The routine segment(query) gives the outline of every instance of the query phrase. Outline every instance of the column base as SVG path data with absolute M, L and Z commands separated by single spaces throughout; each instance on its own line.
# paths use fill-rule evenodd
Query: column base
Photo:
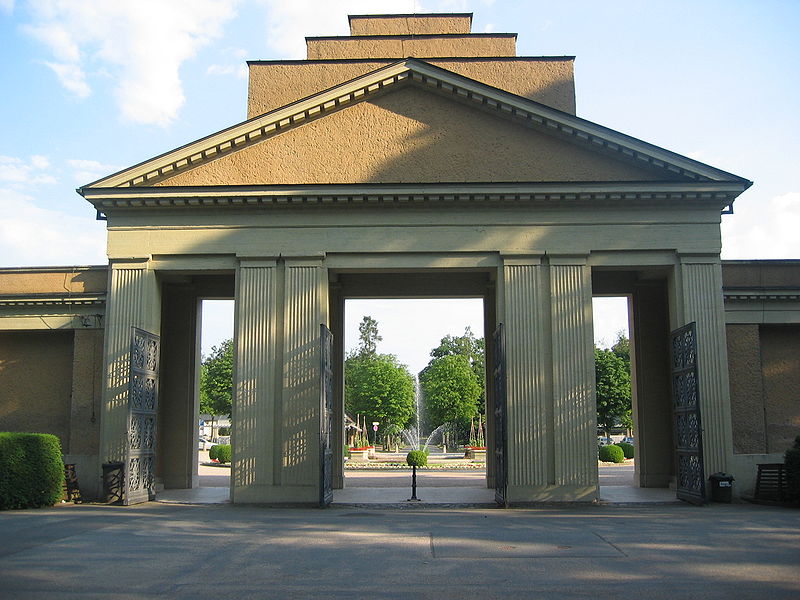
M 557 485 L 549 485 L 547 486 L 507 486 L 507 499 L 510 505 L 531 503 L 566 502 L 593 502 L 599 499 L 599 486 L 579 486 Z
M 312 505 L 319 505 L 319 488 L 315 486 L 278 486 L 253 484 L 246 486 L 239 486 L 231 488 L 231 502 L 235 504 L 251 504 Z

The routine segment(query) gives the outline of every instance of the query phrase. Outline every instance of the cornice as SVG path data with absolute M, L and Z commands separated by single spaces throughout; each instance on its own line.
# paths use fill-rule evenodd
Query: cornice
M 785 286 L 787 287 L 763 288 L 735 287 L 727 288 L 723 288 L 723 296 L 725 301 L 736 302 L 795 302 L 800 300 L 800 287 L 794 286 Z
M 752 184 L 747 180 L 561 111 L 476 81 L 418 59 L 408 58 L 386 66 L 279 109 L 228 128 L 82 187 L 77 191 L 87 197 L 93 188 L 150 186 L 165 178 L 221 156 L 259 142 L 297 126 L 400 85 L 418 85 L 490 112 L 514 119 L 521 124 L 567 138 L 624 160 L 680 176 L 690 181 L 710 181 L 738 183 L 740 193 Z
M 742 190 L 737 184 L 709 182 L 685 183 L 663 182 L 642 182 L 638 183 L 529 183 L 473 184 L 339 185 L 170 187 L 91 188 L 86 190 L 86 198 L 101 212 L 116 209 L 205 208 L 269 206 L 327 205 L 332 206 L 369 206 L 391 204 L 481 204 L 494 205 L 508 203 L 532 204 L 558 202 L 588 203 L 609 202 L 644 202 L 685 201 L 694 203 L 709 202 L 721 208 L 727 206 Z
M 56 295 L 52 294 L 27 294 L 23 295 L 4 295 L 0 296 L 0 306 L 74 306 L 97 305 L 104 305 L 106 301 L 106 294 L 88 294 Z

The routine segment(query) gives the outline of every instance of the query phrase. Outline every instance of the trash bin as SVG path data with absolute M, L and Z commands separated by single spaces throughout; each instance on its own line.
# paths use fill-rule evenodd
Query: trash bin
M 121 503 L 123 499 L 123 482 L 124 462 L 110 462 L 102 464 L 103 489 L 104 501 L 107 503 Z
M 734 480 L 733 476 L 720 472 L 710 475 L 709 479 L 711 483 L 711 494 L 713 502 L 727 503 L 731 503 L 732 499 L 732 485 Z

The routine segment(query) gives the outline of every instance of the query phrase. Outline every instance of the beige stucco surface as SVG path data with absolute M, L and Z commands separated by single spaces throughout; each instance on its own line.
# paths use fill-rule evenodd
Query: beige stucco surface
M 491 86 L 496 87 L 571 114 L 575 114 L 575 93 L 573 73 L 573 61 L 568 58 L 561 59 L 537 58 L 499 58 L 495 59 L 431 59 L 426 62 Z M 252 118 L 281 107 L 392 63 L 391 59 L 368 61 L 253 62 L 249 64 L 248 118 Z
M 664 175 L 636 168 L 504 119 L 415 87 L 402 87 L 370 101 L 364 101 L 266 140 L 163 180 L 157 186 L 340 183 L 372 182 L 377 183 L 539 181 L 635 181 L 664 179 Z
M 69 331 L 16 332 L 0 331 L 0 431 L 11 431 L 55 434 L 61 441 L 63 453 L 70 452 L 70 422 L 73 358 L 73 333 Z
M 394 35 L 415 34 L 470 33 L 472 16 L 468 14 L 450 14 L 428 15 L 407 15 L 351 15 L 349 19 L 350 33 L 355 36 L 368 35 L 383 35 L 390 34 Z
M 20 269 L 0 269 L 0 295 L 23 294 L 52 294 L 105 292 L 107 285 L 107 268 L 103 267 L 83 267 Z
M 405 36 L 395 36 L 381 37 L 375 36 L 307 39 L 307 60 L 333 59 L 405 58 L 410 57 L 422 58 L 437 57 L 513 56 L 516 52 L 516 36 L 507 34 L 495 34 L 467 35 L 438 35 L 421 37 Z
M 763 381 L 760 348 L 759 326 L 754 324 L 727 324 L 726 329 L 729 369 L 733 444 L 734 454 L 753 454 L 766 452 L 766 437 L 764 417 Z
M 800 434 L 800 360 L 800 326 L 770 326 L 761 326 L 761 350 L 764 380 L 764 415 L 766 426 L 767 452 L 782 452 L 791 447 L 795 437 Z

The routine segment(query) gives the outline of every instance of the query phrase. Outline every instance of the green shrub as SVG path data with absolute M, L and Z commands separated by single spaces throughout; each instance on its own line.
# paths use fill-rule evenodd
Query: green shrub
M 0 436 L 0 510 L 51 506 L 61 499 L 65 477 L 62 453 L 58 437 L 48 434 L 22 433 L 14 433 L 2 432 Z
M 217 459 L 217 451 L 218 445 L 212 445 L 209 449 L 209 459 L 213 461 L 213 460 Z
M 598 455 L 600 461 L 605 462 L 621 463 L 624 462 L 624 452 L 619 446 L 615 445 L 599 446 Z
M 622 449 L 625 459 L 630 459 L 634 458 L 634 445 L 624 442 L 620 442 L 615 444 L 614 444 Z
M 785 452 L 784 461 L 786 471 L 788 491 L 790 499 L 796 500 L 800 500 L 800 435 L 795 438 L 793 446 Z
M 351 457 L 351 454 L 349 444 L 345 443 L 343 449 L 344 457 L 348 457 L 347 458 Z
M 423 467 L 427 465 L 427 460 L 428 456 L 424 451 L 420 450 L 412 450 L 407 454 L 406 461 L 409 466 Z
M 232 449 L 231 445 L 227 444 L 220 444 L 212 446 L 209 454 L 211 458 L 211 451 L 214 451 L 214 458 L 216 458 L 219 463 L 230 463 L 232 459 Z

